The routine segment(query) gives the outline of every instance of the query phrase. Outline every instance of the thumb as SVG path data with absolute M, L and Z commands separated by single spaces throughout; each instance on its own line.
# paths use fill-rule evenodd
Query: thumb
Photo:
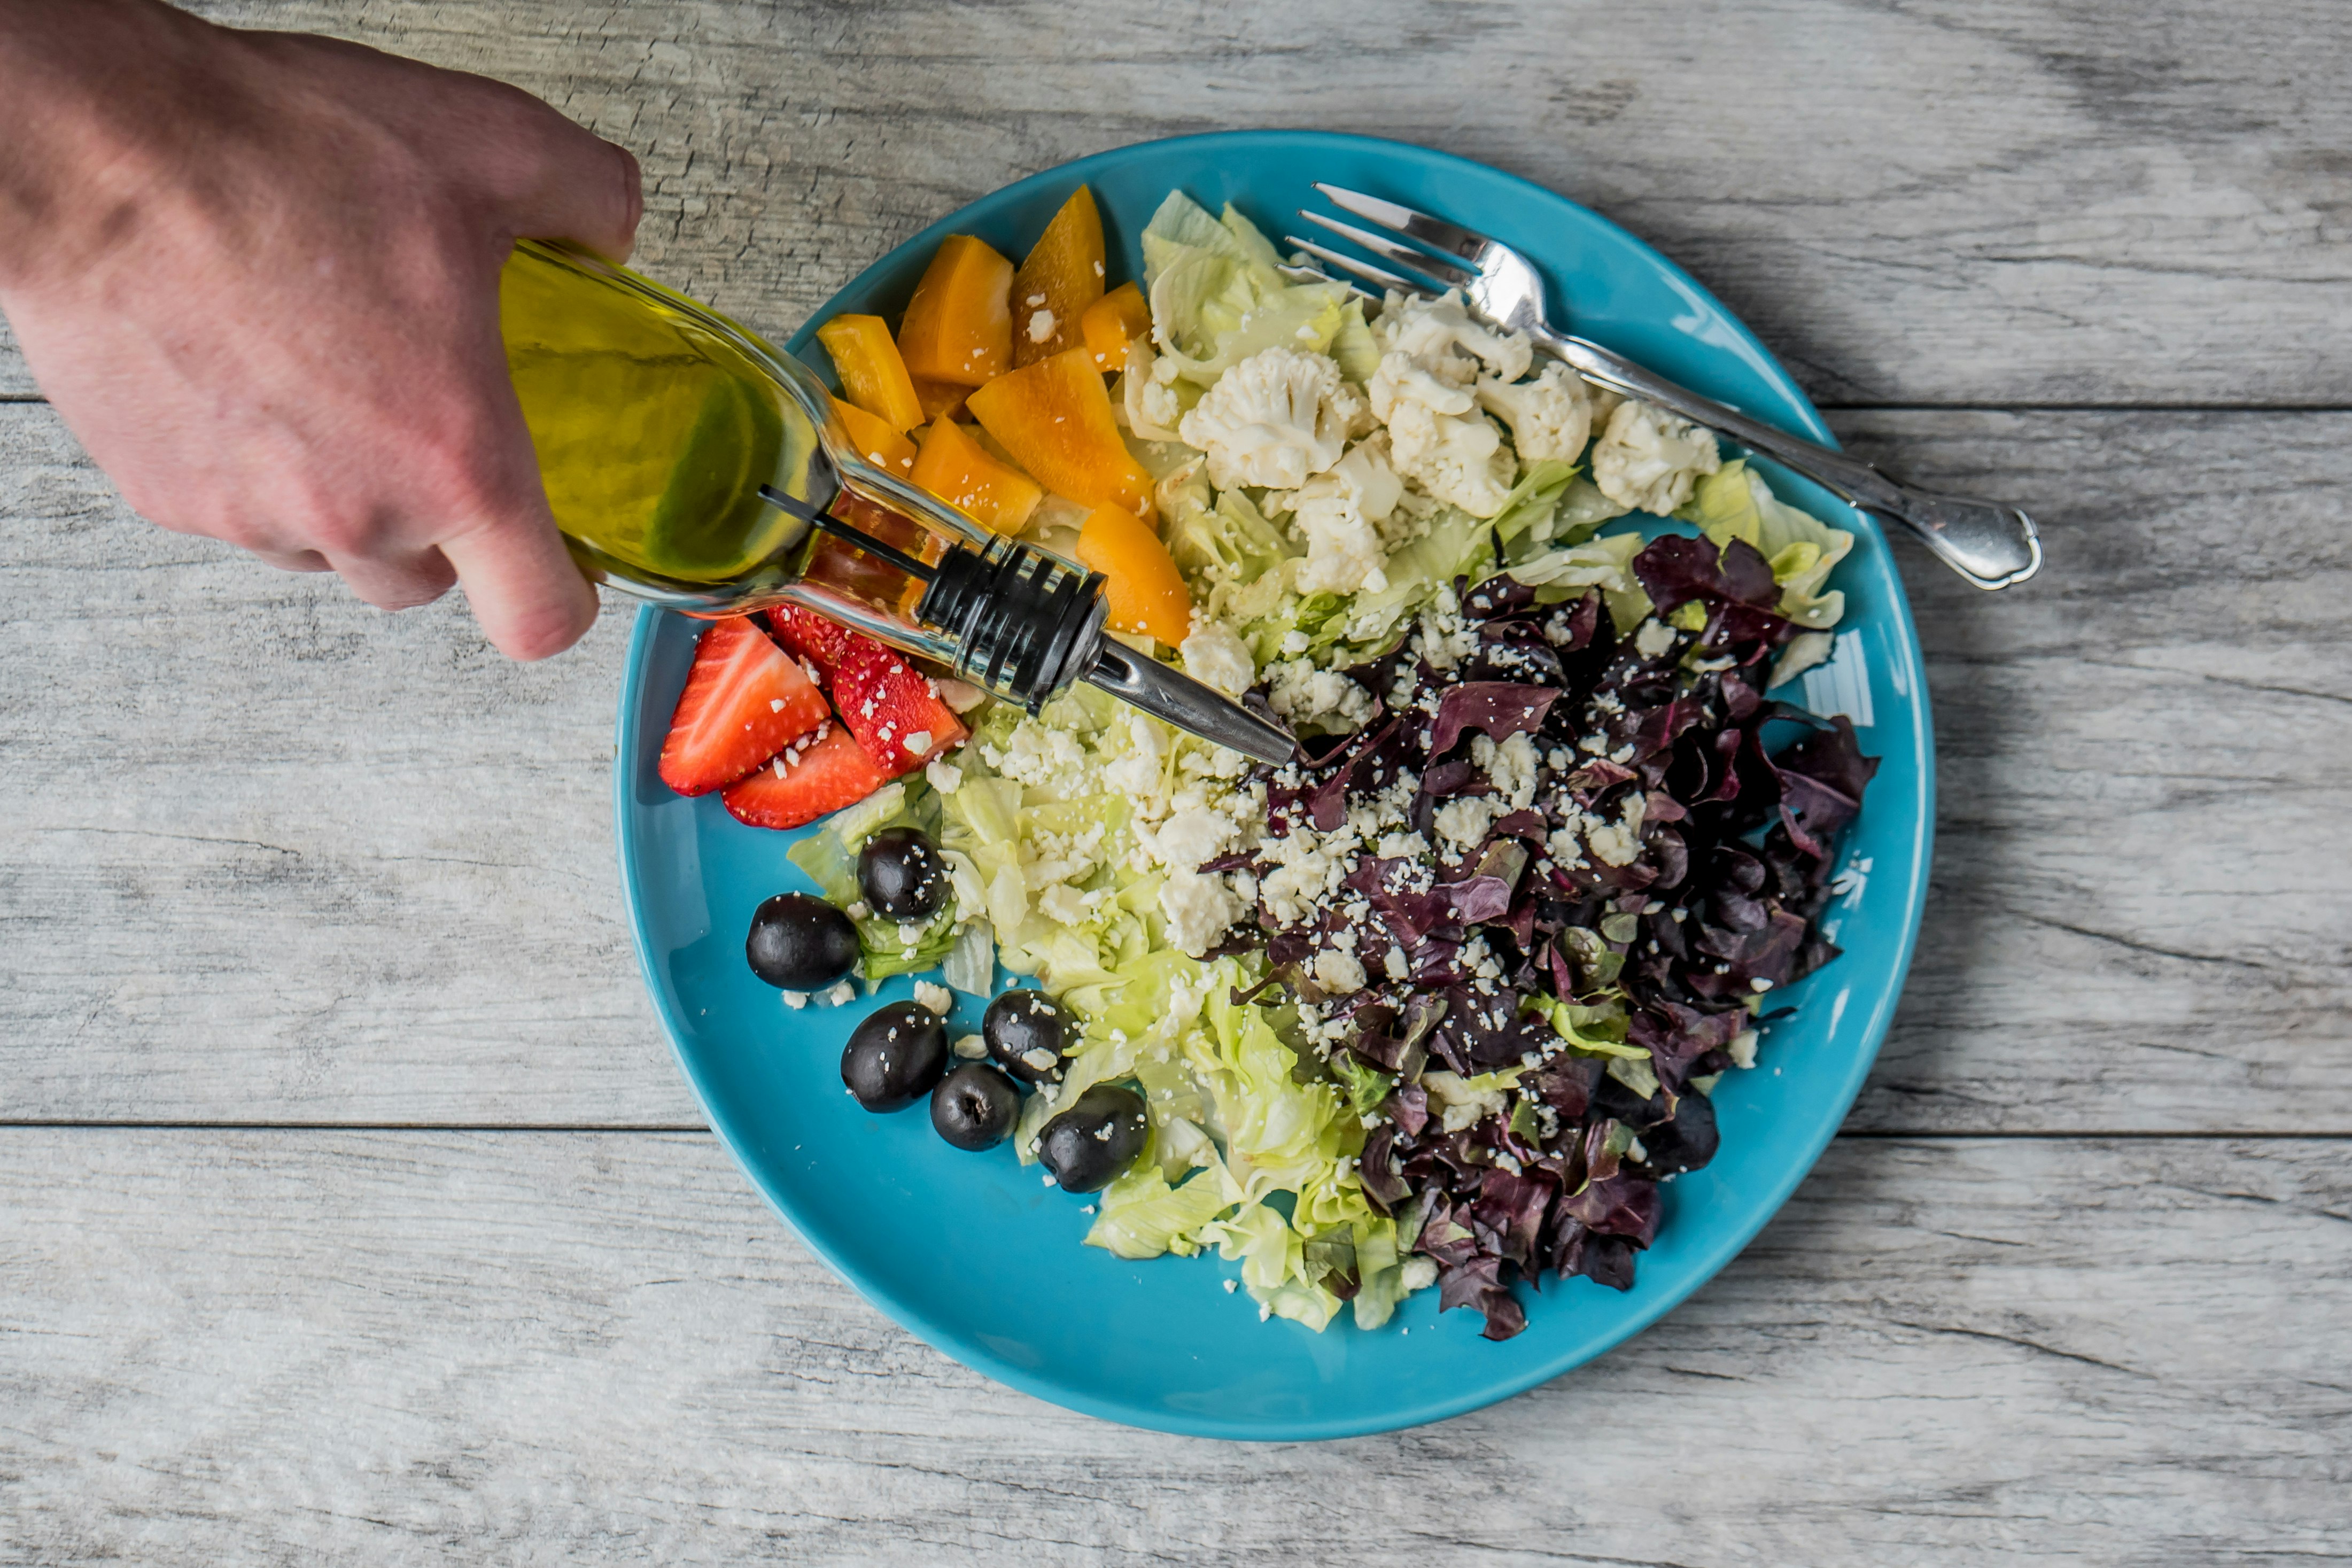
M 542 500 L 532 516 L 527 511 L 488 521 L 440 542 L 439 552 L 456 572 L 478 623 L 489 641 L 509 658 L 524 661 L 544 658 L 572 647 L 593 626 L 599 608 L 596 594 L 568 552 Z

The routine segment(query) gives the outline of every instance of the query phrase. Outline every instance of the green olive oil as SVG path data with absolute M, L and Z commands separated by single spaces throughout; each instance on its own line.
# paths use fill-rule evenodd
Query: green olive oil
M 630 580 L 705 588 L 740 582 L 774 558 L 802 530 L 796 520 L 760 500 L 762 483 L 797 490 L 815 438 L 808 422 L 726 323 L 656 284 L 589 257 L 540 241 L 520 242 L 501 276 L 501 317 L 509 363 L 557 523 L 590 568 Z

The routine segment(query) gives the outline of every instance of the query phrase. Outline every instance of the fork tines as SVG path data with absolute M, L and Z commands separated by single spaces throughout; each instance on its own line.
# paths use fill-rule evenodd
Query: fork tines
M 1410 246 L 1388 236 L 1301 208 L 1299 217 L 1411 272 L 1403 275 L 1296 235 L 1285 235 L 1286 243 L 1331 267 L 1385 289 L 1431 296 L 1447 288 L 1468 288 L 1478 280 L 1490 242 L 1486 237 L 1397 203 L 1318 181 L 1315 187 L 1344 210 L 1420 242 Z

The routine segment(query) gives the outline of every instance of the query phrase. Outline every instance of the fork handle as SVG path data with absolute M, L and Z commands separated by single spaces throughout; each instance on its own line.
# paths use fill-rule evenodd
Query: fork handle
M 1612 390 L 1662 407 L 1719 432 L 1825 486 L 1858 508 L 1901 523 L 1957 573 L 1984 590 L 1999 589 L 2023 582 L 2036 574 L 2043 558 L 2036 527 L 2027 513 L 2013 506 L 1926 491 L 1902 484 L 1865 461 L 1782 431 L 1679 385 L 1590 341 L 1556 331 L 1536 331 L 1535 342 L 1588 379 Z

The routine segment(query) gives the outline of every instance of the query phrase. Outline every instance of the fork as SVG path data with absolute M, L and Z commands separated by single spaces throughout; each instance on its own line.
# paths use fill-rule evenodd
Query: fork
M 1945 563 L 1981 589 L 2000 589 L 2033 577 L 2042 562 L 2038 532 L 2029 515 L 2014 506 L 1923 490 L 1903 484 L 1865 461 L 1793 436 L 1689 390 L 1592 342 L 1558 330 L 1546 318 L 1544 280 L 1525 255 L 1505 243 L 1391 201 L 1318 182 L 1315 187 L 1341 209 L 1418 243 L 1411 247 L 1389 237 L 1302 208 L 1299 216 L 1418 275 L 1406 276 L 1298 237 L 1286 236 L 1286 243 L 1329 266 L 1385 289 L 1432 299 L 1449 287 L 1460 289 L 1472 313 L 1489 325 L 1520 333 L 1597 385 L 1662 407 L 1777 459 L 1864 510 L 1905 525 Z M 1353 288 L 1310 265 L 1286 267 L 1290 274 Z

